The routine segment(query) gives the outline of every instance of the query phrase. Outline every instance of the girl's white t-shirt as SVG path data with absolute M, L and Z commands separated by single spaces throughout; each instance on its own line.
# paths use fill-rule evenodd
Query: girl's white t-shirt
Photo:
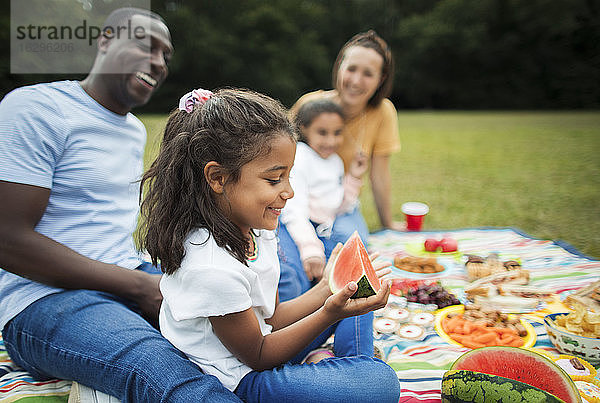
M 277 241 L 274 231 L 257 230 L 255 254 L 246 267 L 224 249 L 218 246 L 212 236 L 204 229 L 197 229 L 190 234 L 185 243 L 185 255 L 180 267 L 173 275 L 163 275 L 159 286 L 163 296 L 159 319 L 161 333 L 176 347 L 183 352 L 207 374 L 216 376 L 226 388 L 233 391 L 244 376 L 253 370 L 240 361 L 225 347 L 214 333 L 209 318 L 243 311 L 251 307 L 255 313 L 263 335 L 271 334 L 272 327 L 264 321 L 274 314 L 280 269 L 277 253 Z

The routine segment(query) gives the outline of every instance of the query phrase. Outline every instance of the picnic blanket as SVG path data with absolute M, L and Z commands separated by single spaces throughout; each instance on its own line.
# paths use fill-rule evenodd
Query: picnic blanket
M 437 232 L 425 232 L 403 233 L 386 230 L 372 234 L 369 239 L 369 250 L 381 252 L 380 259 L 387 259 L 391 262 L 398 252 L 415 255 L 426 254 L 421 248 L 423 240 L 428 236 L 440 237 L 447 234 L 458 240 L 460 253 L 441 256 L 437 259 L 445 266 L 443 272 L 432 274 L 416 274 L 393 268 L 392 277 L 403 278 L 439 279 L 446 288 L 459 295 L 467 282 L 463 258 L 466 253 L 486 256 L 496 252 L 504 260 L 518 259 L 524 268 L 530 271 L 531 284 L 555 290 L 561 297 L 600 278 L 600 262 L 585 256 L 564 242 L 534 239 L 513 228 L 476 228 Z M 400 402 L 439 402 L 442 376 L 456 358 L 469 349 L 448 344 L 431 328 L 421 340 L 409 340 L 389 338 L 376 338 L 376 343 L 385 359 L 395 370 L 400 381 L 402 393 Z M 27 373 L 12 363 L 0 337 L 0 402 L 49 403 L 67 402 L 71 382 L 60 380 L 36 381 Z M 525 315 L 526 319 L 532 324 L 538 337 L 534 347 L 558 355 L 548 338 L 540 318 L 555 307 L 545 307 L 542 311 Z
M 392 277 L 416 279 L 436 279 L 460 298 L 467 279 L 464 267 L 466 253 L 485 257 L 492 253 L 497 253 L 501 260 L 519 260 L 523 268 L 530 271 L 530 284 L 554 290 L 562 298 L 572 292 L 600 278 L 600 262 L 585 256 L 564 242 L 534 239 L 515 229 L 509 228 L 477 228 L 438 232 L 412 232 L 403 233 L 385 230 L 371 235 L 369 239 L 369 251 L 381 253 L 380 258 L 392 261 L 396 254 L 431 255 L 423 250 L 423 241 L 428 237 L 441 237 L 447 234 L 458 241 L 460 254 L 438 254 L 438 261 L 443 264 L 445 270 L 434 274 L 412 273 L 394 267 Z M 469 349 L 449 344 L 430 328 L 422 340 L 406 340 L 390 337 L 376 339 L 376 344 L 382 351 L 388 364 L 395 369 L 401 384 L 401 402 L 439 402 L 442 376 L 455 360 Z M 559 300 L 556 306 L 544 306 L 541 311 L 525 314 L 525 319 L 532 324 L 538 337 L 534 347 L 552 355 L 558 355 L 547 335 L 543 323 L 543 316 L 552 311 L 560 312 L 563 307 Z
M 33 403 L 62 403 L 68 401 L 69 394 L 71 387 L 71 382 L 63 380 L 55 379 L 44 381 L 36 381 L 26 372 L 12 362 L 6 351 L 3 341 L 0 334 L 0 402 L 6 403 L 10 402 Z

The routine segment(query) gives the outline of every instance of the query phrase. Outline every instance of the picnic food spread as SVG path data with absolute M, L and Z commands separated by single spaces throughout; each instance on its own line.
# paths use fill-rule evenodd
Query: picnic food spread
M 452 311 L 463 315 L 464 305 L 452 305 L 439 310 L 435 303 L 425 304 L 407 301 L 407 296 L 394 287 L 407 282 L 438 284 L 446 291 L 468 307 L 474 303 L 466 297 L 465 289 L 476 282 L 479 278 L 469 279 L 466 264 L 470 256 L 478 256 L 482 262 L 490 255 L 504 267 L 494 264 L 499 272 L 523 269 L 528 277 L 524 284 L 506 283 L 493 284 L 499 296 L 507 292 L 505 285 L 531 287 L 543 290 L 536 298 L 542 302 L 535 311 L 512 307 L 509 312 L 525 312 L 516 315 L 527 331 L 521 351 L 531 350 L 554 361 L 559 359 L 558 343 L 568 349 L 555 364 L 560 366 L 574 382 L 585 402 L 600 402 L 597 369 L 600 365 L 600 361 L 593 361 L 582 353 L 600 355 L 600 348 L 583 350 L 582 343 L 575 347 L 574 342 L 595 343 L 600 346 L 600 339 L 581 336 L 559 330 L 553 331 L 554 337 L 545 329 L 544 316 L 564 316 L 575 311 L 575 301 L 582 302 L 591 312 L 600 313 L 600 306 L 597 302 L 600 283 L 600 263 L 560 244 L 528 237 L 513 229 L 503 228 L 465 229 L 438 233 L 382 231 L 369 236 L 369 251 L 380 253 L 380 258 L 393 263 L 396 256 L 433 257 L 445 269 L 437 273 L 418 273 L 392 267 L 393 284 L 388 306 L 375 312 L 374 330 L 375 348 L 381 358 L 395 370 L 401 385 L 403 402 L 431 403 L 440 401 L 443 376 L 468 348 L 450 338 L 437 323 Z M 4 385 L 0 384 L 0 401 L 7 396 L 10 400 L 17 393 L 39 396 L 42 389 L 46 394 L 58 393 L 67 394 L 70 382 L 60 380 L 37 382 L 10 362 L 0 338 L 0 357 L 4 354 L 5 360 L 0 365 L 0 375 L 4 367 L 10 371 L 0 381 L 6 381 Z M 423 249 L 424 240 L 429 237 L 438 239 L 447 234 L 456 239 L 461 249 L 455 253 L 429 252 Z M 469 385 L 491 397 L 490 386 L 484 391 L 480 382 L 455 375 L 455 384 Z M 550 370 L 539 377 L 547 384 L 554 384 L 554 371 Z M 587 379 L 587 371 L 569 360 L 565 360 L 565 356 L 575 357 L 591 373 Z M 512 347 L 482 347 L 470 351 L 480 353 L 493 349 L 507 349 Z M 490 357 L 503 357 L 495 350 L 483 357 L 487 365 Z M 419 325 L 413 320 L 426 322 L 432 315 L 436 316 L 434 324 Z M 494 386 L 507 387 L 511 384 L 497 383 L 498 375 L 488 375 L 497 377 Z M 532 290 L 524 288 L 516 291 L 526 294 Z M 546 298 L 545 291 L 555 291 L 552 296 Z M 491 270 L 485 267 L 479 274 Z M 510 359 L 513 365 L 520 359 Z M 444 389 L 452 383 L 445 381 Z M 586 379 L 576 379 L 581 374 Z M 393 330 L 388 333 L 379 332 Z
M 556 312 L 570 313 L 567 300 L 572 303 L 585 297 L 586 304 L 595 306 L 595 312 L 600 312 L 599 264 L 582 262 L 571 272 L 554 262 L 552 255 L 533 255 L 528 250 L 523 254 L 494 245 L 483 248 L 479 238 L 452 234 L 460 245 L 460 251 L 444 254 L 439 246 L 440 236 L 419 235 L 406 234 L 402 249 L 394 248 L 390 236 L 385 243 L 369 242 L 371 247 L 390 258 L 394 265 L 393 272 L 392 293 L 409 299 L 414 304 L 423 303 L 423 307 L 438 303 L 435 297 L 440 289 L 455 297 L 459 303 L 430 312 L 435 314 L 434 334 L 452 346 L 480 351 L 489 348 L 516 348 L 532 350 L 553 362 L 560 352 L 550 333 L 544 332 L 544 316 Z M 401 326 L 417 324 L 405 319 L 392 333 L 382 334 L 376 341 L 386 360 L 397 371 L 406 401 L 436 401 L 435 384 L 424 380 L 435 377 L 429 369 L 443 369 L 455 384 L 462 383 L 479 390 L 482 385 L 506 385 L 506 381 L 499 382 L 499 376 L 475 370 L 457 375 L 446 372 L 448 368 L 437 364 L 444 356 L 451 357 L 451 350 L 441 345 L 437 338 L 433 337 L 429 327 L 423 326 L 425 333 L 410 343 L 410 339 L 399 336 Z M 570 343 L 562 356 L 577 357 L 554 364 L 565 371 L 572 382 L 583 381 L 578 376 L 597 381 L 597 370 L 593 367 L 600 364 L 579 353 L 582 349 Z M 435 260 L 444 269 L 439 272 L 423 273 L 424 263 L 432 264 Z M 566 276 L 575 276 L 587 273 L 587 278 L 578 284 L 562 278 Z M 538 240 L 524 241 L 520 238 L 513 243 L 519 246 L 544 244 Z M 597 284 L 592 288 L 587 279 L 594 277 Z M 421 269 L 409 267 L 415 262 L 421 263 Z M 540 381 L 548 383 L 550 378 L 543 374 Z M 571 401 L 581 401 L 577 391 Z M 525 389 L 529 394 L 534 386 L 526 384 Z M 549 394 L 541 401 L 553 401 Z M 540 387 L 540 393 L 551 393 Z M 473 401 L 472 396 L 461 401 Z M 600 356 L 600 348 L 593 351 Z M 415 383 L 415 376 L 423 379 Z M 557 337 L 562 340 L 563 336 L 556 332 Z M 485 396 L 492 392 L 488 387 Z

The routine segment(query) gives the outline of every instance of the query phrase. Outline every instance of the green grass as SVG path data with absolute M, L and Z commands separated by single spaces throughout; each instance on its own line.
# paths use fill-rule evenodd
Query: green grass
M 600 112 L 570 112 L 400 112 L 399 117 L 402 151 L 392 156 L 392 201 L 394 219 L 403 220 L 400 205 L 406 201 L 424 201 L 431 207 L 425 222 L 425 230 L 488 226 L 515 227 L 535 237 L 545 239 L 563 239 L 585 254 L 600 258 Z M 158 148 L 158 143 L 166 117 L 154 115 L 141 116 L 149 131 L 146 161 L 152 160 Z M 361 197 L 364 215 L 371 230 L 379 230 L 379 222 L 369 188 L 365 188 Z

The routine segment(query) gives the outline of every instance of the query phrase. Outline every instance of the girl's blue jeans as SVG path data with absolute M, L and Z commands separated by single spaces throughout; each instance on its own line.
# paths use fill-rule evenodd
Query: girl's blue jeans
M 225 388 L 215 377 L 205 374 L 181 352 L 174 347 L 154 328 L 136 312 L 136 308 L 126 301 L 106 293 L 87 290 L 71 290 L 49 295 L 33 303 L 9 322 L 2 331 L 5 346 L 12 360 L 35 378 L 41 380 L 52 378 L 74 380 L 127 402 L 137 403 L 148 402 L 241 402 L 237 396 Z M 143 264 L 138 269 L 159 274 L 150 264 Z
M 382 361 L 375 358 L 360 355 L 360 356 L 328 358 L 315 364 L 287 364 L 270 370 L 258 372 L 253 370 L 242 379 L 235 392 L 244 402 L 291 402 L 332 403 L 398 403 L 400 395 L 400 384 L 393 369 Z
M 255 371 L 250 372 L 242 379 L 235 392 L 244 402 L 306 402 L 317 403 L 321 402 L 360 403 L 397 403 L 400 395 L 400 385 L 395 371 L 381 360 L 373 358 L 372 315 L 363 315 L 342 320 L 328 329 L 314 340 L 300 353 L 286 364 L 273 369 L 259 372 Z M 308 353 L 322 345 L 335 331 L 334 353 L 336 357 L 323 360 L 315 364 L 299 364 Z M 370 351 L 366 350 L 370 345 Z

